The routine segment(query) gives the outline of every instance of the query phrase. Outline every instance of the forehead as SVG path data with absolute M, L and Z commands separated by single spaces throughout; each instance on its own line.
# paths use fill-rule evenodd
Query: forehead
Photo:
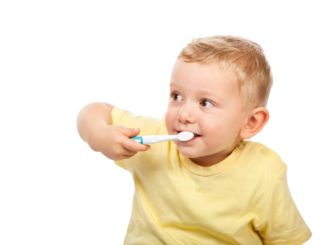
M 195 90 L 205 90 L 213 92 L 215 91 L 226 92 L 235 92 L 239 91 L 239 86 L 235 74 L 229 70 L 225 69 L 217 63 L 213 63 L 205 64 L 194 62 L 186 62 L 180 59 L 178 59 L 175 64 L 172 72 L 171 79 L 171 87 L 182 87 Z

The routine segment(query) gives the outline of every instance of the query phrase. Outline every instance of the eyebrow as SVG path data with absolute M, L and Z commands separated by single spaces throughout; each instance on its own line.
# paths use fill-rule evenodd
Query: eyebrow
M 179 87 L 181 87 L 176 84 L 172 82 L 169 84 L 170 89 L 173 87 L 177 89 L 178 89 Z
M 210 90 L 204 89 L 200 89 L 195 91 L 203 97 L 207 96 L 208 98 L 208 99 L 213 97 L 216 100 L 221 103 L 224 102 L 224 99 L 219 96 L 218 94 L 212 93 L 212 91 Z M 170 84 L 170 88 L 174 87 L 177 90 L 179 90 L 179 86 L 176 84 L 172 82 Z

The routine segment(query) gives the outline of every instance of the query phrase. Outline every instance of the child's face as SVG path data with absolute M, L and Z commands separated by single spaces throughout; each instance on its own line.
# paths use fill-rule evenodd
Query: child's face
M 175 134 L 181 131 L 189 131 L 195 133 L 196 136 L 191 140 L 187 142 L 183 142 L 177 141 L 176 143 L 181 154 L 190 158 L 199 165 L 208 166 L 217 163 L 227 157 L 238 143 L 242 140 L 240 136 L 240 131 L 243 126 L 247 115 L 243 108 L 243 100 L 240 94 L 239 87 L 235 76 L 232 72 L 223 70 L 218 64 L 210 64 L 188 63 L 178 59 L 175 65 L 172 74 L 170 88 L 170 100 L 165 118 L 167 129 L 170 134 Z

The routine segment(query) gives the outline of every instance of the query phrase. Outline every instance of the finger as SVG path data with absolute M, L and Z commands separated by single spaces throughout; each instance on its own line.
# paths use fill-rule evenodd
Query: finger
M 130 158 L 131 157 L 137 153 L 136 151 L 131 151 L 127 149 L 122 146 L 121 145 L 118 149 L 114 149 L 112 152 L 112 149 L 106 151 L 102 151 L 103 154 L 109 158 L 113 160 L 121 160 L 126 158 Z
M 122 126 L 120 126 L 120 132 L 122 132 L 126 137 L 130 138 L 135 136 L 139 134 L 140 133 L 140 129 L 138 128 L 130 128 Z
M 134 140 L 130 139 L 126 139 L 128 140 L 125 140 L 122 144 L 125 149 L 132 152 L 136 152 L 145 151 L 150 149 L 150 146 L 148 145 L 144 145 L 139 143 Z
M 125 149 L 123 156 L 125 158 L 129 158 L 133 156 L 138 153 L 137 151 L 133 151 Z
M 132 157 L 133 156 L 135 155 L 122 155 L 114 159 L 113 160 L 117 161 L 127 159 Z

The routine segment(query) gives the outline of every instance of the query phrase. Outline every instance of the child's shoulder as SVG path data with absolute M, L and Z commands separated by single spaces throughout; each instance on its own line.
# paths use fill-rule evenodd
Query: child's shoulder
M 280 158 L 278 154 L 273 150 L 267 146 L 261 143 L 256 142 L 252 141 L 244 141 L 242 142 L 241 142 L 239 147 L 243 149 L 245 153 L 252 153 L 262 156 L 270 158 Z
M 240 143 L 239 147 L 241 152 L 241 157 L 245 161 L 249 163 L 247 164 L 253 165 L 252 167 L 265 169 L 266 172 L 266 170 L 277 174 L 281 174 L 282 172 L 286 171 L 286 165 L 281 158 L 275 151 L 263 144 L 251 141 L 245 141 L 241 143 Z

